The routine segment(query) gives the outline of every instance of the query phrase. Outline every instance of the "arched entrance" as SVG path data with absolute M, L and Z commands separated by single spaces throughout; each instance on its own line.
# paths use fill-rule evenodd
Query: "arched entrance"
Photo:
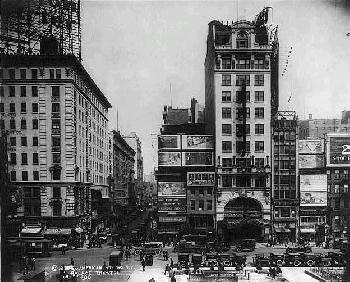
M 228 202 L 224 209 L 223 232 L 224 241 L 228 242 L 237 241 L 243 239 L 255 239 L 260 241 L 263 237 L 263 217 L 262 206 L 260 202 L 255 199 L 251 198 L 243 197 L 238 197 Z

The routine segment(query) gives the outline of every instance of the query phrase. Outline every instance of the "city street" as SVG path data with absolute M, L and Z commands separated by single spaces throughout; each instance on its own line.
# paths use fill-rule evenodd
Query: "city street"
M 63 256 L 60 251 L 53 252 L 52 256 L 48 258 L 38 258 L 36 262 L 36 270 L 45 270 L 47 277 L 47 281 L 58 281 L 56 275 L 59 273 L 58 268 L 63 265 L 69 266 L 73 257 L 74 264 L 78 269 L 78 281 L 134 281 L 148 281 L 153 278 L 157 281 L 170 281 L 170 278 L 164 275 L 165 265 L 170 262 L 170 258 L 173 258 L 174 263 L 178 262 L 177 253 L 173 252 L 173 247 L 168 247 L 164 248 L 169 251 L 169 261 L 164 261 L 161 255 L 154 256 L 153 265 L 147 266 L 144 272 L 140 263 L 140 257 L 136 255 L 132 255 L 127 261 L 124 256 L 122 263 L 122 270 L 118 273 L 103 274 L 101 269 L 105 261 L 108 266 L 110 253 L 116 250 L 109 244 L 105 244 L 100 248 L 69 250 Z M 236 253 L 247 255 L 247 265 L 243 270 L 250 274 L 242 275 L 242 279 L 249 281 L 273 281 L 266 274 L 268 268 L 264 267 L 262 273 L 256 273 L 253 264 L 253 257 L 257 254 L 268 254 L 272 252 L 276 254 L 281 254 L 285 252 L 285 246 L 266 247 L 266 245 L 258 243 L 255 251 L 247 253 Z M 316 281 L 315 279 L 304 273 L 304 271 L 310 268 L 304 267 L 282 267 L 282 276 L 278 277 L 279 280 L 275 279 L 274 281 L 287 281 L 282 279 L 283 278 L 290 282 L 310 281 Z M 177 281 L 189 281 L 187 275 L 177 275 Z M 313 253 L 324 253 L 332 250 L 326 249 L 314 248 Z M 96 269 L 86 274 L 85 268 L 94 268 Z M 22 275 L 17 272 L 14 278 L 15 281 Z M 232 266 L 226 269 L 236 272 Z M 233 253 L 230 249 L 229 253 Z

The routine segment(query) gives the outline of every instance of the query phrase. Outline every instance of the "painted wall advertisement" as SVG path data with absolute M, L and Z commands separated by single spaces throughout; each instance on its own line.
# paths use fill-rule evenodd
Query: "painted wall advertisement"
M 213 137 L 211 136 L 201 136 L 195 135 L 197 136 L 191 135 L 183 135 L 182 138 L 182 148 L 185 149 L 213 149 Z
M 176 198 L 162 197 L 158 197 L 158 211 L 171 211 L 182 212 L 186 212 L 186 198 Z
M 319 174 L 317 175 L 300 175 L 300 206 L 327 206 L 327 174 Z
M 186 192 L 185 183 L 181 182 L 158 182 L 158 196 L 182 196 L 186 197 Z
M 180 141 L 180 136 L 174 135 L 159 135 L 158 138 L 158 149 L 180 149 L 181 142 Z
M 182 165 L 185 166 L 209 166 L 213 165 L 213 153 L 211 152 L 184 152 L 183 154 Z
M 214 186 L 215 180 L 214 176 L 214 172 L 188 172 L 187 175 L 187 186 Z
M 158 165 L 161 166 L 181 166 L 181 153 L 179 152 L 159 152 L 158 155 Z
M 350 135 L 345 135 L 347 136 L 333 136 L 335 137 L 330 136 L 328 140 L 327 157 L 327 165 L 336 166 L 350 166 Z
M 299 154 L 320 154 L 324 153 L 324 144 L 322 140 L 321 139 L 319 140 L 299 140 L 298 145 Z
M 307 155 L 299 155 L 299 167 L 300 169 L 311 168 L 320 168 L 324 167 L 324 156 L 323 154 L 319 155 L 313 154 L 314 155 L 311 154 Z

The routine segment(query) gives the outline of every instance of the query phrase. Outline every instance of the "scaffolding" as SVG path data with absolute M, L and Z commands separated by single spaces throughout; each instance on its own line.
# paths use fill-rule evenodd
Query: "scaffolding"
M 55 53 L 58 54 L 73 54 L 81 61 L 81 34 L 80 11 L 80 0 L 0 0 L 0 20 L 1 24 L 0 29 L 0 54 L 15 54 L 34 55 Z

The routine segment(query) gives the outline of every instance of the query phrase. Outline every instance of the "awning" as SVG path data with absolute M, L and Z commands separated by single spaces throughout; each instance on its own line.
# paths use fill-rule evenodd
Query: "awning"
M 180 232 L 176 231 L 158 231 L 158 234 L 177 234 Z
M 316 233 L 315 229 L 313 228 L 306 228 L 304 229 L 300 229 L 300 232 L 303 233 Z
M 21 230 L 21 234 L 39 234 L 41 232 L 42 228 L 40 227 L 26 227 Z
M 65 228 L 47 228 L 49 229 L 45 230 L 43 234 L 46 235 L 71 235 L 71 229 Z
M 275 227 L 275 232 L 278 233 L 290 233 L 291 232 L 290 229 L 283 227 Z

